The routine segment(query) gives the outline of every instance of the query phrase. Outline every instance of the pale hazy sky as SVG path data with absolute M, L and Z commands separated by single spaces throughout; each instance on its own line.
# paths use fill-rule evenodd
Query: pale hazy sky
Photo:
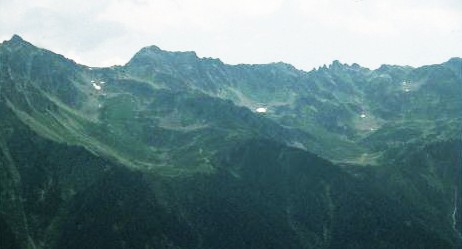
M 196 51 L 198 56 L 219 58 L 226 63 L 266 63 L 282 61 L 292 64 L 298 68 L 307 70 L 330 63 L 336 59 L 344 63 L 356 63 L 371 68 L 376 68 L 381 64 L 392 64 L 417 66 L 444 62 L 452 57 L 462 57 L 462 0 L 250 0 L 44 0 L 0 0 L 0 41 L 7 40 L 15 33 L 36 45 L 64 55 L 80 63 L 92 66 L 109 66 L 115 64 L 124 64 L 142 47 L 156 45 L 165 50 L 178 51 Z

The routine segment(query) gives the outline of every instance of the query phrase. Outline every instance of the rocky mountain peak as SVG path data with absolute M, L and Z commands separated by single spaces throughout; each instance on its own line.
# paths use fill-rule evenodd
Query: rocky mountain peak
M 26 42 L 18 35 L 14 34 L 10 40 L 8 41 L 10 42 L 15 43 L 19 43 Z
M 157 46 L 153 45 L 151 46 L 145 47 L 135 54 L 135 56 L 130 60 L 129 64 L 136 63 L 136 64 L 140 63 L 144 63 L 151 64 L 154 62 L 161 63 L 168 63 L 169 61 L 186 62 L 192 62 L 199 59 L 195 52 L 190 51 L 182 52 L 173 52 L 162 50 Z
M 12 49 L 36 48 L 35 46 L 30 43 L 26 41 L 21 37 L 19 37 L 21 36 L 14 34 L 10 40 L 7 40 L 0 44 L 1 45 L 9 48 Z

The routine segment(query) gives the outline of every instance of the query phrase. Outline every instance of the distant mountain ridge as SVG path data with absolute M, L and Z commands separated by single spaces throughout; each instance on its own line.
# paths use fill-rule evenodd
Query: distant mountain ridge
M 341 138 L 339 143 L 346 143 L 352 147 L 359 147 L 363 140 L 370 141 L 369 137 L 385 132 L 388 126 L 398 126 L 402 123 L 419 121 L 432 123 L 439 114 L 451 115 L 442 119 L 460 120 L 462 113 L 461 105 L 462 97 L 458 90 L 461 86 L 461 71 L 462 59 L 454 58 L 443 64 L 418 68 L 384 65 L 374 71 L 355 64 L 350 66 L 335 60 L 331 65 L 308 72 L 301 71 L 288 64 L 280 63 L 264 65 L 244 65 L 228 66 L 218 60 L 198 58 L 193 52 L 168 52 L 155 48 L 147 47 L 135 55 L 125 67 L 132 74 L 144 79 L 157 81 L 163 83 L 165 87 L 193 89 L 214 97 L 229 99 L 238 105 L 247 107 L 252 110 L 262 106 L 268 109 L 267 115 L 281 124 L 309 132 L 316 131 L 323 135 L 336 134 L 336 139 Z M 452 108 L 451 112 L 437 110 L 441 94 L 447 94 L 445 102 L 448 108 Z M 354 157 L 359 152 L 345 151 L 340 157 Z M 439 75 L 449 82 L 441 82 L 444 86 L 438 86 Z M 423 117 L 405 117 L 411 112 Z M 338 160 L 334 155 L 330 154 L 325 156 Z M 356 148 L 360 151 L 368 151 L 364 148 Z M 460 129 L 452 134 L 460 133 Z M 392 139 L 397 138 L 392 134 Z
M 0 248 L 330 248 L 456 248 L 461 245 L 461 200 L 459 196 L 462 150 L 462 58 L 453 58 L 444 63 L 416 68 L 385 65 L 376 70 L 335 62 L 307 73 L 283 62 L 261 65 L 227 65 L 217 59 L 200 58 L 193 52 L 168 52 L 152 46 L 141 49 L 126 65 L 106 68 L 94 68 L 78 64 L 62 56 L 34 46 L 16 35 L 0 45 L 0 232 Z M 261 107 L 267 112 L 256 112 Z

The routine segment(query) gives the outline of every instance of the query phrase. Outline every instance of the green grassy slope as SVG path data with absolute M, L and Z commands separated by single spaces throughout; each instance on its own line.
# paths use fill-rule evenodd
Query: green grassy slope
M 457 191 L 460 187 L 460 142 L 462 112 L 460 108 L 461 60 L 456 58 L 442 64 L 416 68 L 385 65 L 374 71 L 355 65 L 345 65 L 335 61 L 332 65 L 305 73 L 284 63 L 228 66 L 216 59 L 199 59 L 194 53 L 167 52 L 155 47 L 144 48 L 124 67 L 89 68 L 46 50 L 37 48 L 18 37 L 0 44 L 0 220 L 0 246 L 14 248 L 334 248 L 456 248 L 461 244 L 460 201 Z M 256 113 L 258 107 L 267 107 L 267 113 Z

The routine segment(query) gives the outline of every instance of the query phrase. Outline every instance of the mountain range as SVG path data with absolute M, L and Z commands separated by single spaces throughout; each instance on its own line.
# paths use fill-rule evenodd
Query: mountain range
M 352 248 L 457 248 L 462 245 L 461 205 L 462 111 L 462 58 L 454 58 L 440 64 L 419 67 L 384 65 L 375 70 L 336 61 L 308 72 L 282 62 L 259 65 L 227 65 L 218 59 L 200 58 L 193 52 L 168 52 L 154 46 L 142 48 L 126 65 L 101 68 L 81 65 L 60 55 L 35 46 L 16 35 L 0 45 L 0 248 L 22 249 L 29 248 L 180 248 L 317 248 L 321 249 Z

